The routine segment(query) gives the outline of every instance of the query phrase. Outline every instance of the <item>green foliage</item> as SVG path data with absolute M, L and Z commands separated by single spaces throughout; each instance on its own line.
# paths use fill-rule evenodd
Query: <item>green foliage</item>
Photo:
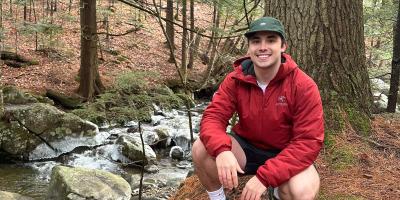
M 157 94 L 153 97 L 153 101 L 158 105 L 166 109 L 179 108 L 180 105 L 183 105 L 183 100 L 176 95 L 167 95 Z
M 393 31 L 393 25 L 396 20 L 397 5 L 395 7 L 396 1 L 383 1 L 363 0 L 364 18 L 364 30 L 366 41 L 366 49 L 367 53 L 371 59 L 369 65 L 376 66 L 382 60 L 390 60 L 392 57 Z M 374 41 L 374 43 L 371 47 L 371 41 Z
M 143 92 L 144 90 L 148 88 L 147 81 L 146 83 L 146 78 L 148 78 L 152 76 L 156 76 L 156 74 L 155 73 L 145 72 L 128 72 L 121 75 L 116 78 L 116 82 L 114 88 L 115 90 L 120 91 L 127 94 L 139 94 Z

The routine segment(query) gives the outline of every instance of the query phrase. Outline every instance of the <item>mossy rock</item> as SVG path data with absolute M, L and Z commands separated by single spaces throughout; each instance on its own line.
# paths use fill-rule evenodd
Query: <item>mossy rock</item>
M 153 102 L 155 103 L 161 107 L 165 109 L 179 108 L 180 106 L 184 105 L 184 104 L 183 100 L 176 95 L 168 95 L 156 94 L 153 98 Z
M 3 100 L 5 104 L 22 104 L 33 103 L 37 103 L 38 101 L 34 96 L 28 93 L 23 92 L 17 89 L 16 87 L 12 86 L 7 86 L 2 89 L 3 91 Z
M 93 106 L 89 106 L 89 107 L 78 109 L 73 110 L 72 113 L 82 118 L 83 119 L 90 121 L 98 125 L 103 124 L 107 122 L 106 112 L 104 111 L 100 111 Z
M 78 108 L 82 106 L 83 98 L 77 95 L 72 95 L 68 96 L 54 90 L 48 89 L 46 92 L 46 96 L 58 103 L 65 108 L 72 109 Z

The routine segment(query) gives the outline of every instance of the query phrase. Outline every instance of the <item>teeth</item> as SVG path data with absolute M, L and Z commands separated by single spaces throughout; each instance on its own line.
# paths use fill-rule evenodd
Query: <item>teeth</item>
M 258 55 L 258 57 L 263 58 L 268 58 L 270 56 L 268 55 Z

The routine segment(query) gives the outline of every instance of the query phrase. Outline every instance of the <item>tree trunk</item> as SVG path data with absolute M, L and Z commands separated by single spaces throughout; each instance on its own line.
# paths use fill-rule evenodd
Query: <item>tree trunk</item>
M 82 96 L 89 101 L 93 99 L 95 95 L 100 93 L 104 88 L 101 82 L 98 71 L 97 64 L 97 40 L 98 38 L 96 32 L 97 32 L 96 21 L 96 0 L 81 0 L 80 5 L 81 45 L 81 62 L 79 74 L 80 76 L 80 84 L 78 89 L 78 93 Z
M 190 35 L 189 42 L 190 40 L 188 47 L 189 45 L 189 58 L 188 67 L 190 70 L 193 66 L 194 58 L 194 47 L 193 49 L 194 43 L 194 36 L 195 38 L 194 29 L 194 0 L 190 0 L 190 26 L 191 32 L 190 30 Z
M 392 66 L 391 73 L 390 86 L 388 100 L 387 112 L 392 112 L 393 114 L 396 110 L 396 106 L 398 93 L 399 84 L 400 68 L 400 2 L 398 2 L 397 20 L 395 25 L 394 28 L 393 35 L 394 33 L 393 46 L 393 51 Z
M 182 36 L 182 50 L 181 69 L 184 79 L 184 84 L 186 83 L 187 71 L 187 31 L 187 13 L 186 15 L 187 2 L 186 0 L 182 0 L 182 25 L 183 29 Z
M 173 23 L 174 19 L 173 12 L 174 11 L 173 6 L 173 0 L 167 0 L 167 4 L 166 15 L 167 20 L 170 20 L 166 22 L 166 29 L 167 37 L 167 42 L 170 42 L 172 48 L 170 52 L 170 56 L 168 60 L 170 63 L 174 62 L 174 49 L 175 45 L 174 40 L 174 27 Z
M 318 84 L 323 102 L 327 128 L 333 130 L 343 130 L 343 121 L 338 117 L 347 117 L 353 128 L 360 133 L 368 133 L 370 128 L 370 110 L 372 101 L 372 97 L 365 59 L 363 21 L 363 13 L 362 0 L 272 0 L 265 0 L 265 15 L 276 17 L 281 20 L 286 29 L 288 46 L 288 50 L 301 69 L 307 72 Z

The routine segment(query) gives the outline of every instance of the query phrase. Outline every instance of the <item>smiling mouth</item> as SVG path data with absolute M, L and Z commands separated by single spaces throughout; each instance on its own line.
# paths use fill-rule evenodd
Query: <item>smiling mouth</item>
M 267 59 L 272 55 L 269 54 L 264 54 L 260 55 L 257 55 L 258 58 L 263 59 L 261 60 Z

